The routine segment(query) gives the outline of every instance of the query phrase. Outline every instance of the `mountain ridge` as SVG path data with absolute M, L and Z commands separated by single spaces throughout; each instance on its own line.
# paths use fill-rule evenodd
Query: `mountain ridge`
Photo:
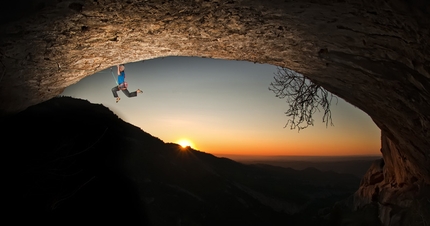
M 185 149 L 174 143 L 165 143 L 160 139 L 121 119 L 106 107 L 83 100 L 67 97 L 58 97 L 31 107 L 7 119 L 3 123 L 8 127 L 16 129 L 6 135 L 5 139 L 16 144 L 15 151 L 8 152 L 12 188 L 9 192 L 13 198 L 10 204 L 14 213 L 31 216 L 31 222 L 38 221 L 47 224 L 74 224 L 85 218 L 88 222 L 100 223 L 104 221 L 111 223 L 117 222 L 123 224 L 125 215 L 130 224 L 159 225 L 171 225 L 180 222 L 185 225 L 208 225 L 231 224 L 260 225 L 284 225 L 286 221 L 291 225 L 303 225 L 322 222 L 323 218 L 317 218 L 316 213 L 319 209 L 330 208 L 336 201 L 349 197 L 358 187 L 360 179 L 352 175 L 324 172 L 314 169 L 299 171 L 281 167 L 266 165 L 246 165 L 227 158 L 222 158 L 190 148 Z M 30 218 L 18 218 L 20 223 L 25 223 Z M 308 218 L 312 213 L 315 218 Z

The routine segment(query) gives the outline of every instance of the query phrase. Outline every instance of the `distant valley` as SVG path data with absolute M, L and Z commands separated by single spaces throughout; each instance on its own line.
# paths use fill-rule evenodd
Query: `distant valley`
M 235 155 L 217 155 L 217 156 L 229 158 L 236 161 L 246 164 L 265 164 L 301 170 L 311 167 L 323 171 L 331 171 L 335 172 L 340 173 L 352 174 L 361 178 L 366 172 L 374 161 L 382 158 L 382 154 L 381 156 L 257 156 Z

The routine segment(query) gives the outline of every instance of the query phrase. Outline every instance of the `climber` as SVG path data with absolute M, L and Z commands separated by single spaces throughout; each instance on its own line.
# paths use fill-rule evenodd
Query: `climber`
M 118 96 L 117 91 L 121 90 L 127 97 L 133 97 L 137 96 L 138 93 L 144 93 L 139 89 L 137 89 L 137 90 L 133 92 L 129 92 L 127 88 L 128 86 L 127 82 L 125 80 L 125 67 L 122 63 L 121 65 L 117 65 L 117 73 L 118 75 L 117 86 L 113 87 L 112 90 L 113 95 L 116 99 L 117 104 L 120 99 Z

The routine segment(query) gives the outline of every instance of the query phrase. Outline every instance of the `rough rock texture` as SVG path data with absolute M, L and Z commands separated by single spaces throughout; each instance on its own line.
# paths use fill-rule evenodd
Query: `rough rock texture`
M 157 57 L 181 55 L 252 61 L 287 67 L 304 75 L 367 113 L 382 131 L 382 150 L 387 171 L 384 180 L 399 184 L 417 180 L 430 184 L 430 103 L 430 4 L 424 0 L 352 0 L 348 1 L 316 0 L 181 0 L 73 0 L 69 1 L 53 0 L 16 0 L 1 14 L 0 31 L 0 112 L 3 117 L 58 95 L 68 86 L 77 82 L 83 78 L 118 63 L 134 62 Z
M 430 185 L 417 178 L 408 178 L 400 161 L 398 166 L 395 159 L 402 159 L 395 152 L 388 155 L 384 155 L 385 161 L 383 159 L 375 161 L 362 179 L 359 189 L 353 196 L 353 203 L 352 209 L 357 211 L 374 205 L 378 206 L 378 216 L 379 220 L 384 226 L 405 225 L 427 225 L 430 221 Z M 383 137 L 382 151 L 390 151 L 392 143 L 385 137 Z M 400 176 L 404 178 L 395 179 Z M 399 184 L 398 181 L 404 181 Z

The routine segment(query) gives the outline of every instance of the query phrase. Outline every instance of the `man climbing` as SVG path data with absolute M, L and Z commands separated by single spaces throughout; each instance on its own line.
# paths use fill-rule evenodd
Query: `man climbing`
M 120 90 L 128 97 L 133 97 L 137 96 L 138 93 L 142 93 L 143 92 L 139 89 L 133 92 L 129 92 L 127 88 L 128 86 L 127 82 L 125 80 L 125 67 L 122 63 L 121 65 L 117 65 L 118 82 L 118 85 L 112 88 L 112 92 L 114 97 L 116 98 L 116 102 L 117 102 L 121 99 L 118 96 L 117 92 Z

